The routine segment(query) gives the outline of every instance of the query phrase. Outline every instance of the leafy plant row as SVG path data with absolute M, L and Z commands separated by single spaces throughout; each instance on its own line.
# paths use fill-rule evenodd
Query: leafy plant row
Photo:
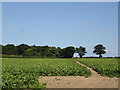
M 38 79 L 39 76 L 83 76 L 87 77 L 91 75 L 91 72 L 84 67 L 81 66 L 77 64 L 71 60 L 67 59 L 35 59 L 15 58 L 3 58 L 3 68 L 2 66 L 3 72 L 3 78 L 2 76 L 3 82 L 3 88 L 41 88 L 45 87 L 45 85 L 39 84 L 37 79 Z
M 120 77 L 120 70 L 118 64 L 118 59 L 112 58 L 113 59 L 109 58 L 105 59 L 106 58 L 100 59 L 96 59 L 98 58 L 94 59 L 77 59 L 78 61 L 82 63 L 87 65 L 88 66 L 92 68 L 96 71 L 103 76 L 116 77 Z

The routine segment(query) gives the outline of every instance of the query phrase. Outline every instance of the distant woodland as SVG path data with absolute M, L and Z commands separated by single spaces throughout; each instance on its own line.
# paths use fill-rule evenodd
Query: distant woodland
M 46 58 L 72 58 L 74 53 L 78 53 L 79 57 L 81 58 L 87 53 L 86 48 L 82 46 L 76 47 L 70 46 L 63 48 L 51 46 L 35 46 L 37 45 L 30 46 L 26 44 L 21 44 L 17 46 L 16 46 L 13 44 L 9 44 L 5 45 L 0 45 L 1 49 L 0 47 L 1 50 L 0 51 L 3 51 L 0 54 L 2 54 L 4 56 L 12 56 L 27 57 L 31 57 Z M 99 58 L 102 58 L 102 54 L 105 54 L 106 52 L 105 50 L 107 49 L 101 44 L 99 44 L 95 46 L 94 47 L 93 53 L 99 55 Z

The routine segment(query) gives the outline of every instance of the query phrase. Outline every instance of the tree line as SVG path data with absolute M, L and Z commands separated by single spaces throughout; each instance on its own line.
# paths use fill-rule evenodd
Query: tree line
M 86 48 L 82 46 L 76 47 L 78 48 L 71 46 L 69 46 L 64 48 L 47 46 L 48 45 L 44 46 L 34 46 L 36 45 L 30 46 L 26 44 L 21 44 L 17 46 L 16 46 L 13 44 L 9 44 L 5 45 L 0 45 L 0 46 L 2 49 L 1 51 L 3 52 L 0 54 L 5 55 L 22 55 L 24 57 L 33 57 L 48 58 L 46 57 L 51 58 L 49 57 L 54 58 L 72 58 L 74 53 L 78 53 L 81 59 L 86 53 L 87 53 Z M 95 46 L 94 49 L 93 53 L 97 54 L 97 56 L 98 54 L 100 58 L 103 56 L 101 55 L 106 53 L 105 49 L 107 49 L 101 44 L 99 44 Z

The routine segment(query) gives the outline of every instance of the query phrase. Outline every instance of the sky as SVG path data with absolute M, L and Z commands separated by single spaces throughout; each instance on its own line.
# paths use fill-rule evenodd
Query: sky
M 77 47 L 82 46 L 86 48 L 87 52 L 88 53 L 84 56 L 95 56 L 97 55 L 93 54 L 94 46 L 98 44 L 102 44 L 106 47 L 106 51 L 107 53 L 103 56 L 118 56 L 118 3 L 116 2 L 35 2 L 17 2 L 19 3 L 11 2 L 4 2 L 2 5 L 2 43 L 3 45 L 10 44 L 18 45 L 23 43 L 25 43 L 23 44 L 44 46 L 44 45 L 60 47 L 63 48 L 68 46 L 72 46 Z
M 0 2 L 0 43 L 2 43 L 2 2 Z

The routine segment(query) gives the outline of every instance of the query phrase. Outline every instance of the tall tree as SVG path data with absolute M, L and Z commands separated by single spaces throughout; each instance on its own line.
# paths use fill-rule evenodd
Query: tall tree
M 49 51 L 48 56 L 51 57 L 56 57 L 60 54 L 59 53 L 56 47 L 49 47 Z
M 8 44 L 4 46 L 3 45 L 2 52 L 3 54 L 10 55 L 17 55 L 18 54 L 16 46 L 13 44 Z
M 63 49 L 63 54 L 62 52 L 63 56 L 62 54 L 63 58 L 72 58 L 74 53 L 75 53 L 75 48 L 71 46 L 67 47 Z
M 45 45 L 47 46 L 43 46 L 42 45 L 41 50 L 40 52 L 43 57 L 48 57 L 49 55 L 48 56 L 49 52 L 49 46 Z
M 35 47 L 30 47 L 32 48 L 28 48 L 28 49 L 24 51 L 23 56 L 26 57 L 41 57 L 40 53 L 37 52 L 37 48 Z
M 87 52 L 86 53 L 86 48 L 81 46 L 78 48 L 76 48 L 76 52 L 79 53 L 80 58 L 82 58 Z
M 2 47 L 4 46 L 0 44 L 0 56 L 2 53 Z
M 62 52 L 62 49 L 59 47 L 57 47 L 58 54 L 57 57 L 59 58 L 63 57 L 62 54 L 63 56 Z
M 26 44 L 21 44 L 17 46 L 16 46 L 18 51 L 18 55 L 23 55 L 24 51 L 28 49 L 29 48 L 31 48 Z
M 96 49 L 92 52 L 94 53 L 100 56 L 98 57 L 101 58 L 102 58 L 102 54 L 105 54 L 107 52 L 105 50 L 107 49 L 101 44 L 99 44 L 95 46 L 94 49 Z

